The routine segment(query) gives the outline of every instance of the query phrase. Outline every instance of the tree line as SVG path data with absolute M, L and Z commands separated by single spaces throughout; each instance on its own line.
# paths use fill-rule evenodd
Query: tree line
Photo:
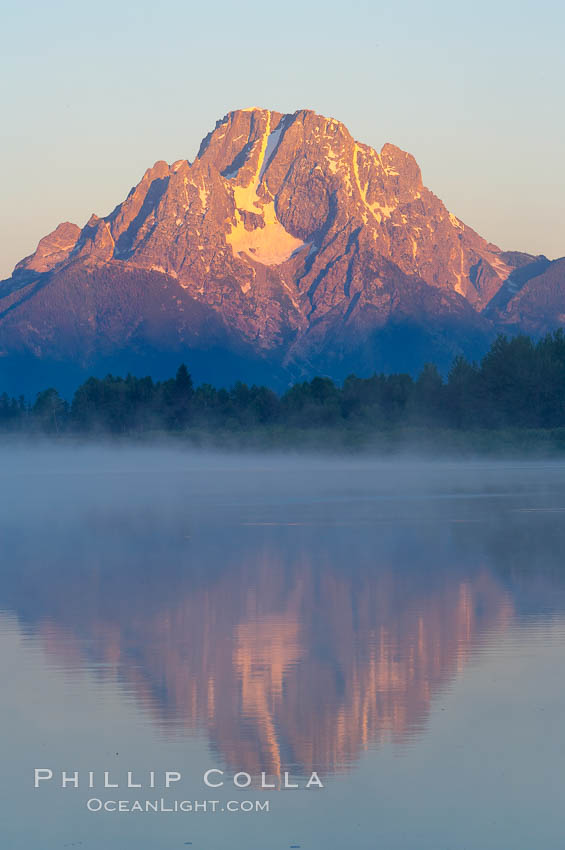
M 207 383 L 195 386 L 186 365 L 182 364 L 173 379 L 155 382 L 151 377 L 91 377 L 79 386 L 69 404 L 54 387 L 41 391 L 33 401 L 0 395 L 0 430 L 13 432 L 130 434 L 149 431 L 240 430 L 274 426 L 303 429 L 353 426 L 376 431 L 409 427 L 468 429 L 551 429 L 565 427 L 565 333 L 561 329 L 536 341 L 524 335 L 509 338 L 501 334 L 478 364 L 457 356 L 445 379 L 434 364 L 426 364 L 416 378 L 406 374 L 375 374 L 367 379 L 351 375 L 339 386 L 326 376 L 297 383 L 279 395 L 269 388 L 237 382 L 231 389 L 217 388 Z

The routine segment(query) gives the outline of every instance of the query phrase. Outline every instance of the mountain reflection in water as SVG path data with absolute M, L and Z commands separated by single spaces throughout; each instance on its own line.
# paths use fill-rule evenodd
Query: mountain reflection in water
M 26 634 L 38 637 L 51 663 L 71 670 L 92 669 L 102 682 L 114 681 L 137 701 L 163 735 L 178 736 L 203 731 L 229 768 L 274 774 L 290 768 L 296 773 L 346 770 L 363 752 L 388 738 L 405 745 L 423 729 L 435 699 L 452 683 L 476 650 L 533 605 L 540 610 L 562 609 L 562 592 L 556 593 L 558 519 L 543 510 L 522 510 L 511 502 L 495 514 L 469 499 L 458 508 L 425 513 L 424 503 L 382 514 L 355 503 L 295 511 L 287 506 L 266 512 L 217 509 L 212 519 L 193 507 L 162 517 L 123 508 L 119 516 L 92 510 L 58 528 L 40 524 L 26 541 L 4 521 L 2 528 L 4 550 L 11 556 L 0 595 L 0 608 L 16 613 Z M 530 576 L 527 567 L 530 554 L 552 574 L 545 585 L 543 569 Z

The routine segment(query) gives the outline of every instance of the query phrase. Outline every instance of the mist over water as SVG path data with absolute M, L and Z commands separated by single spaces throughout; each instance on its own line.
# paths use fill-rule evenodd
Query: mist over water
M 6 746 L 1 792 L 6 803 L 9 847 L 54 849 L 79 839 L 86 848 L 215 847 L 281 847 L 438 848 L 558 847 L 562 832 L 563 666 L 565 643 L 565 464 L 553 462 L 473 462 L 200 452 L 163 447 L 20 445 L 0 449 L 2 484 L 0 492 L 0 672 L 6 687 L 0 706 L 0 723 Z M 323 791 L 273 792 L 269 815 L 91 815 L 84 808 L 89 791 L 30 790 L 34 766 L 84 770 L 181 769 L 188 778 L 183 797 L 210 799 L 200 777 L 208 767 L 278 776 L 286 770 L 304 780 L 315 769 L 324 779 Z M 211 795 L 255 799 L 266 792 L 232 789 Z M 119 790 L 121 799 L 149 793 Z

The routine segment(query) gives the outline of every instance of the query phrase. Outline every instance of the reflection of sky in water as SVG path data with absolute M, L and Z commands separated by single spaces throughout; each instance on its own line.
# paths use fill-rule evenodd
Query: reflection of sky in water
M 373 847 L 377 838 L 388 847 L 530 847 L 533 836 L 546 835 L 546 847 L 557 846 L 562 812 L 557 802 L 564 744 L 562 676 L 564 585 L 561 563 L 565 533 L 559 514 L 565 503 L 562 465 L 380 464 L 375 462 L 200 458 L 165 451 L 34 453 L 15 452 L 6 460 L 0 532 L 4 555 L 0 596 L 1 672 L 7 685 L 0 712 L 5 737 L 3 791 L 10 848 L 59 847 L 78 839 L 91 848 L 182 846 L 185 839 L 200 847 L 263 847 L 265 837 L 281 847 Z M 275 792 L 271 815 L 200 817 L 176 816 L 92 816 L 84 812 L 85 791 L 31 790 L 30 777 L 33 766 L 88 770 L 181 769 L 187 780 L 183 796 L 206 798 L 200 776 L 207 767 L 304 775 L 317 769 L 329 786 L 324 792 Z

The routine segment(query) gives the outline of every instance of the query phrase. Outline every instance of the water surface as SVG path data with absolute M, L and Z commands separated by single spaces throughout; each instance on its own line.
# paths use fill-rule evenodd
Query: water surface
M 0 790 L 3 846 L 19 850 L 52 850 L 73 845 L 98 850 L 193 848 L 369 848 L 455 850 L 557 848 L 563 846 L 565 735 L 564 651 L 565 647 L 565 466 L 554 463 L 461 463 L 196 454 L 170 449 L 21 447 L 2 450 L 0 620 L 2 774 Z M 84 804 L 92 797 L 113 799 L 270 800 L 270 813 L 90 813 Z M 144 780 L 149 771 L 179 770 L 184 782 L 170 791 L 62 789 L 53 781 L 33 790 L 35 767 L 97 774 L 107 770 L 122 783 L 129 769 Z M 274 778 L 288 771 L 300 786 L 316 770 L 325 789 L 258 791 L 254 786 L 262 771 Z M 201 776 L 210 767 L 253 775 L 252 788 L 205 789 Z

